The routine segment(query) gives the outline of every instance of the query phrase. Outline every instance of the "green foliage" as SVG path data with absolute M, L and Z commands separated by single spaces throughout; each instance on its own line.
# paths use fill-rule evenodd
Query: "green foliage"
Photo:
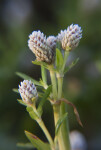
M 48 68 L 48 67 L 47 63 L 40 61 L 34 60 L 36 61 L 32 61 L 33 64 L 42 66 L 46 68 L 47 70 Z
M 33 120 L 36 120 L 40 118 L 39 114 L 37 112 L 34 108 L 27 106 L 26 109 L 28 112 L 30 116 Z
M 25 80 L 31 80 L 35 85 L 42 86 L 41 83 L 35 80 L 29 76 L 25 74 L 20 72 L 16 72 L 16 74 L 20 77 Z
M 19 93 L 18 89 L 17 88 L 13 88 L 13 92 L 18 93 Z
M 61 116 L 56 125 L 55 130 L 55 135 L 57 135 L 61 126 L 63 122 L 66 118 L 67 117 L 67 113 L 66 113 L 62 116 Z
M 25 106 L 27 106 L 27 105 L 23 100 L 19 99 L 16 100 L 21 104 Z
M 42 79 L 45 85 L 47 85 L 47 79 L 46 70 L 43 65 L 42 67 L 41 65 L 41 73 Z
M 52 86 L 50 85 L 46 90 L 41 100 L 40 101 L 37 111 L 38 109 L 38 113 L 39 111 L 41 115 L 42 113 L 42 108 L 45 102 L 49 96 L 52 90 Z
M 25 131 L 25 133 L 30 142 L 32 143 L 34 147 L 35 147 L 39 150 L 51 150 L 49 144 L 45 143 L 42 141 L 37 137 L 33 134 L 27 131 Z
M 79 58 L 78 58 L 72 62 L 71 65 L 70 65 L 64 69 L 64 74 L 70 70 L 70 69 L 76 65 L 79 60 Z
M 30 143 L 17 143 L 17 146 L 21 148 L 32 149 L 35 147 Z
M 61 70 L 61 68 L 63 64 L 63 57 L 61 52 L 57 47 L 56 50 L 56 67 L 57 71 Z

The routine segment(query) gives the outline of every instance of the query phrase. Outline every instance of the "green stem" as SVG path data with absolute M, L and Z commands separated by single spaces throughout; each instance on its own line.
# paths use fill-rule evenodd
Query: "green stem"
M 62 72 L 64 72 L 65 67 L 66 63 L 69 53 L 69 51 L 65 51 L 64 56 L 64 62 L 62 68 Z
M 60 128 L 58 136 L 59 148 L 61 150 L 70 150 L 71 149 L 70 146 L 69 135 L 69 131 L 68 120 L 66 119 L 62 124 L 61 128 Z M 68 51 L 65 51 L 64 57 L 64 61 L 61 71 L 62 72 L 57 74 L 58 84 L 58 99 L 61 99 L 62 97 L 62 90 L 63 82 L 63 78 L 64 72 L 63 74 L 65 67 L 66 63 L 69 53 Z M 66 112 L 66 107 L 64 102 L 62 102 L 60 106 L 60 112 L 59 110 L 60 116 L 60 117 L 64 115 Z
M 52 148 L 52 150 L 54 149 L 54 143 L 51 136 L 46 127 L 43 121 L 41 120 L 43 119 L 38 119 L 37 121 L 39 125 L 45 134 Z
M 46 70 L 42 64 L 41 67 L 41 73 L 42 79 L 44 83 L 46 88 L 47 88 L 47 77 Z
M 62 125 L 59 131 L 58 140 L 60 144 L 59 143 L 60 150 L 70 150 L 70 146 L 69 135 L 69 130 L 67 118 L 62 124 Z M 63 77 L 58 77 L 58 99 L 61 99 L 62 97 L 62 89 L 63 81 Z M 60 116 L 62 116 L 67 112 L 65 107 L 66 107 L 64 102 L 62 102 L 60 106 Z
M 33 109 L 33 110 L 37 117 L 36 121 L 39 125 L 43 131 L 50 144 L 52 148 L 52 150 L 54 150 L 54 143 L 51 136 L 46 127 L 44 123 L 41 118 L 41 117 L 36 108 L 35 105 L 31 105 L 31 106 Z
M 52 87 L 53 97 L 55 101 L 57 98 L 57 88 L 56 77 L 55 73 L 52 68 L 54 66 L 52 66 L 50 70 L 50 74 L 52 85 Z
M 56 125 L 59 119 L 60 115 L 59 111 L 60 113 L 60 106 L 58 105 L 53 105 L 54 114 L 54 118 L 55 126 L 56 128 Z M 60 144 L 58 143 L 60 143 L 58 139 L 58 135 L 57 137 L 56 135 L 54 141 L 56 150 L 59 150 Z

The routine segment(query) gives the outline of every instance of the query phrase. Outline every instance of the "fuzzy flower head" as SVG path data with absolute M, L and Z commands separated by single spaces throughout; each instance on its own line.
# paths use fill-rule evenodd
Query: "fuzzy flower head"
M 28 45 L 30 49 L 35 55 L 37 60 L 40 61 L 47 62 L 45 63 L 51 64 L 53 61 L 54 54 L 51 48 L 47 43 L 46 35 L 45 37 L 44 34 L 39 31 L 33 31 L 32 34 L 29 35 Z
M 19 92 L 21 96 L 23 101 L 27 103 L 32 103 L 32 98 L 37 99 L 38 98 L 38 94 L 35 86 L 31 81 L 25 80 L 24 81 L 20 83 L 19 88 Z
M 61 42 L 64 36 L 67 31 L 66 28 L 65 30 L 61 30 L 57 37 L 57 41 L 60 42 Z
M 67 29 L 67 30 L 61 42 L 62 43 L 62 47 L 65 51 L 66 50 L 70 49 L 71 50 L 77 47 L 81 38 L 82 38 L 82 32 L 81 27 L 79 27 L 76 23 L 75 25 L 71 24 Z
M 50 48 L 54 51 L 56 47 L 57 38 L 54 36 L 51 36 L 47 37 L 47 43 L 49 47 L 50 45 Z
M 68 30 L 60 30 L 62 31 L 58 34 L 57 38 L 60 43 L 61 41 L 62 47 L 65 51 L 66 50 L 71 50 L 77 47 L 81 38 L 82 38 L 82 31 L 80 26 L 76 24 L 75 25 L 71 24 L 67 29 Z

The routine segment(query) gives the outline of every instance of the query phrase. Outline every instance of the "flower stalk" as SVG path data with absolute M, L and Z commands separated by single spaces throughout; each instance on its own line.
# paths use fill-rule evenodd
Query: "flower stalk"
M 59 139 L 60 146 L 60 150 L 70 150 L 70 146 L 69 133 L 68 120 L 66 119 L 63 123 L 60 129 L 59 134 L 58 141 Z M 63 65 L 61 70 L 61 74 L 58 73 L 57 75 L 58 85 L 58 99 L 61 99 L 62 97 L 62 92 L 63 82 L 63 78 L 64 74 L 63 74 L 66 63 L 69 53 L 70 52 L 66 51 L 65 50 L 64 59 Z M 62 102 L 60 106 L 60 113 L 59 111 L 60 115 L 60 118 L 62 116 L 67 112 L 66 108 L 65 104 L 66 106 L 66 104 Z M 61 75 L 62 73 L 62 77 Z
M 53 65 L 49 66 L 50 70 L 48 71 L 50 71 L 50 75 L 52 84 L 52 88 L 53 96 L 54 100 L 57 100 L 57 88 L 56 75 L 53 69 Z
M 45 135 L 49 142 L 52 149 L 53 150 L 54 150 L 54 143 L 51 136 L 46 127 L 43 121 L 41 120 L 43 119 L 38 119 L 37 122 L 43 131 Z

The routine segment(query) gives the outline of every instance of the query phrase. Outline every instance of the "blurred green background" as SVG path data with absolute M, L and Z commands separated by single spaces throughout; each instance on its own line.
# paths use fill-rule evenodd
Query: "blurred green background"
M 16 147 L 16 142 L 27 142 L 27 139 L 24 134 L 24 129 L 34 133 L 42 139 L 46 141 L 44 135 L 36 123 L 30 119 L 24 107 L 18 104 L 16 100 L 20 96 L 12 91 L 13 88 L 17 88 L 19 83 L 22 80 L 14 74 L 17 71 L 23 72 L 29 75 L 38 80 L 41 76 L 40 75 L 40 68 L 36 66 L 32 65 L 31 61 L 35 59 L 34 55 L 29 49 L 27 43 L 28 39 L 28 35 L 34 30 L 40 30 L 47 35 L 57 35 L 61 29 L 66 29 L 71 23 L 78 24 L 82 27 L 83 31 L 83 39 L 82 37 L 79 47 L 75 51 L 71 52 L 68 62 L 68 64 L 73 60 L 78 57 L 80 58 L 79 63 L 66 74 L 65 79 L 64 89 L 65 97 L 72 101 L 76 106 L 80 114 L 80 116 L 84 126 L 82 129 L 77 122 L 73 113 L 73 109 L 70 107 L 68 107 L 69 111 L 70 130 L 78 130 L 82 132 L 86 138 L 88 145 L 88 150 L 101 150 L 101 0 L 2 0 L 0 3 L 0 150 L 16 150 L 21 148 Z M 54 137 L 54 131 L 52 119 L 53 119 L 52 111 L 51 107 L 49 103 L 44 108 L 43 118 L 46 123 L 47 127 Z

